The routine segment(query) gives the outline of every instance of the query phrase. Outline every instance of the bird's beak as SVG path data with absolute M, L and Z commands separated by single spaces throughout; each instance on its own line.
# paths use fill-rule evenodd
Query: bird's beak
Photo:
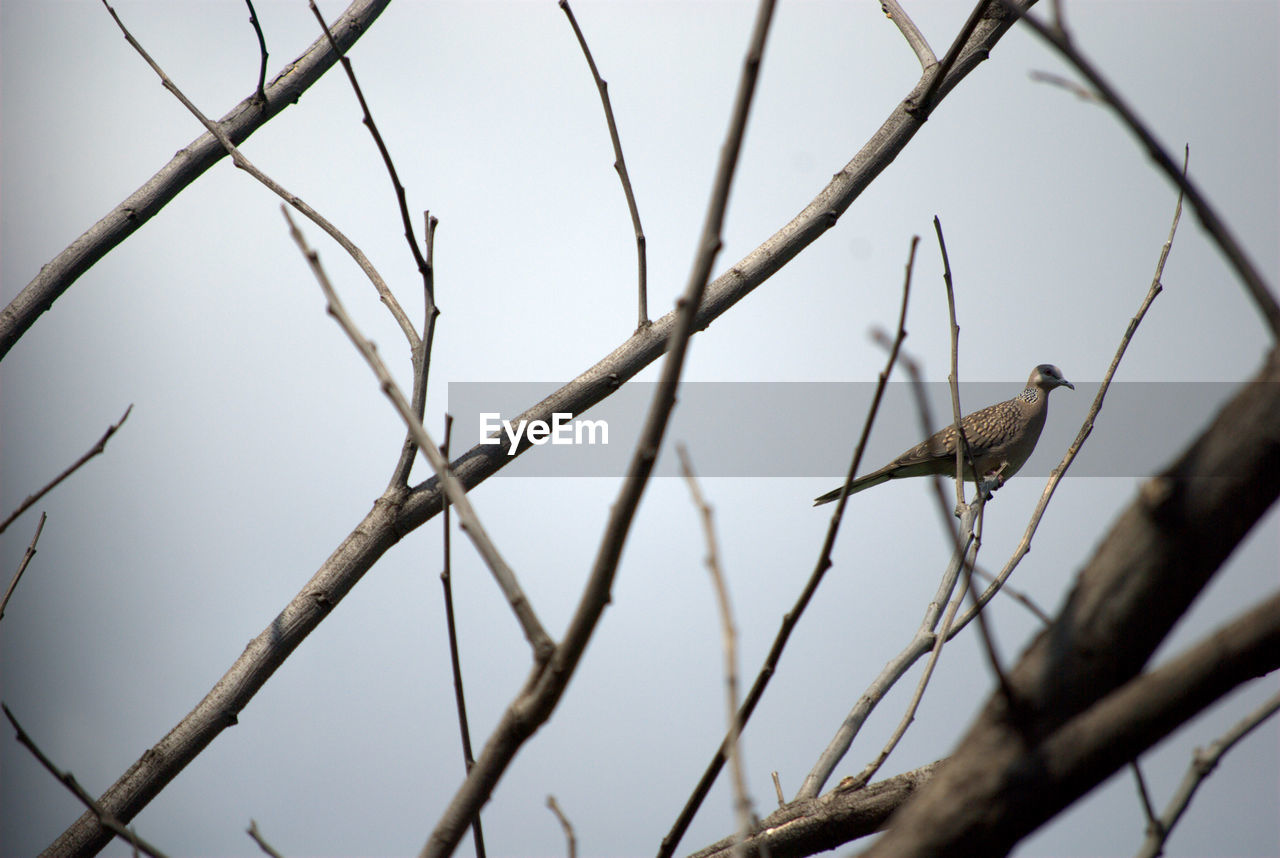
M 1074 390 L 1076 386 L 1063 378 L 1062 386 L 1066 386 L 1070 389 Z

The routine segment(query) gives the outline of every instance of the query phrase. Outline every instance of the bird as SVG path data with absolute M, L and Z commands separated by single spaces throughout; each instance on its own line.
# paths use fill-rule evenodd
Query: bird
M 1046 419 L 1049 392 L 1058 387 L 1075 388 L 1054 364 L 1040 364 L 1033 369 L 1022 392 L 1009 400 L 991 405 L 969 414 L 961 420 L 971 459 L 983 482 L 994 482 L 997 488 L 1016 473 L 1033 452 Z M 957 435 L 954 422 L 907 451 L 880 469 L 853 480 L 849 485 L 849 495 L 894 479 L 930 475 L 955 475 Z M 815 498 L 814 507 L 837 500 L 844 486 Z M 965 461 L 964 478 L 976 481 L 972 468 Z

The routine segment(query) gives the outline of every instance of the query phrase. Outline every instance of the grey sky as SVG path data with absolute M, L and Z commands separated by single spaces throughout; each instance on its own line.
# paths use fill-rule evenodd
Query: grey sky
M 134 403 L 130 420 L 101 456 L 0 536 L 0 569 L 15 569 L 42 509 L 50 514 L 36 557 L 0 625 L 0 694 L 50 756 L 98 793 L 186 714 L 363 516 L 391 473 L 404 431 L 367 369 L 335 324 L 283 224 L 277 198 L 223 162 L 84 276 L 36 324 L 0 366 L 0 515 L 58 472 Z M 947 375 L 946 311 L 930 218 L 941 216 L 956 277 L 963 377 L 1017 390 L 1034 364 L 1055 362 L 1078 389 L 1055 392 L 1048 422 L 1059 438 L 1072 436 L 1149 281 L 1173 211 L 1174 191 L 1107 111 L 1028 78 L 1029 70 L 1067 71 L 1027 33 L 1015 30 L 943 104 L 920 134 L 826 236 L 694 340 L 686 377 L 701 381 L 870 381 L 884 361 L 867 330 L 894 324 L 909 237 L 922 235 L 907 344 L 935 381 Z M 562 12 L 547 2 L 393 3 L 351 54 L 415 210 L 438 214 L 437 287 L 441 306 L 427 427 L 439 432 L 449 381 L 567 381 L 610 351 L 634 328 L 634 243 L 595 89 Z M 461 777 L 439 589 L 441 527 L 434 521 L 393 548 L 205 753 L 136 819 L 139 831 L 173 854 L 250 855 L 249 818 L 288 856 L 416 853 Z M 555 717 L 518 756 L 483 816 L 491 855 L 564 855 L 563 837 L 544 799 L 552 792 L 575 824 L 582 855 L 651 855 L 724 731 L 719 640 L 698 520 L 681 481 L 658 478 L 647 493 L 605 618 Z M 56 253 L 162 166 L 201 130 L 130 49 L 97 2 L 0 3 L 0 291 L 5 304 Z M 1170 147 L 1192 144 L 1192 170 L 1272 283 L 1280 282 L 1278 7 L 1271 2 L 1086 2 L 1066 4 L 1074 35 Z M 651 315 L 666 313 L 686 280 L 753 8 L 741 2 L 582 3 L 574 5 L 611 93 L 648 240 Z M 946 558 L 927 485 L 908 480 L 875 489 L 852 503 L 835 562 L 743 740 L 751 791 L 761 814 L 772 807 L 772 769 L 791 795 L 864 686 L 914 631 Z M 791 218 L 852 156 L 917 80 L 918 63 L 876 2 L 780 4 L 715 271 L 722 271 Z M 333 72 L 244 146 L 250 159 L 349 232 L 417 318 L 419 288 L 384 174 L 345 79 Z M 1258 316 L 1190 215 L 1185 217 L 1158 298 L 1119 372 L 1125 382 L 1234 382 L 1253 372 L 1268 344 Z M 817 556 L 828 513 L 809 508 L 830 479 L 708 479 L 740 630 L 742 670 L 752 676 Z M 554 635 L 567 623 L 618 485 L 614 479 L 498 478 L 471 498 Z M 120 2 L 115 7 L 159 63 L 208 114 L 220 115 L 254 87 L 258 49 L 241 3 Z M 1167 847 L 1173 855 L 1280 855 L 1280 739 L 1273 723 L 1227 758 Z M 473 735 L 481 742 L 527 674 L 528 650 L 496 587 L 464 539 L 455 539 L 455 584 Z M 1137 480 L 1068 477 L 1013 583 L 1052 610 Z M 948 754 L 993 683 L 969 634 L 945 654 L 917 721 L 884 770 L 892 774 Z M 28 855 L 50 842 L 80 811 L 7 732 L 0 744 L 0 854 Z M 1020 846 L 1018 855 L 1125 855 L 1140 843 L 1144 821 L 1125 773 Z M 1168 656 L 1276 588 L 1280 534 L 1274 509 L 1170 638 Z M 1238 692 L 1142 761 L 1161 805 L 1197 747 L 1278 688 L 1274 676 Z M 403 339 L 366 281 L 338 248 L 305 226 L 345 301 L 403 383 L 410 376 Z M 1030 476 L 1004 487 L 989 512 L 983 557 L 997 567 L 1015 546 L 1044 481 Z M 306 3 L 259 1 L 274 73 L 316 36 Z M 877 752 L 904 708 L 915 673 L 877 710 L 837 775 L 857 770 Z M 1173 448 L 1198 429 L 1102 412 L 1094 439 L 1150 435 Z M 939 55 L 969 11 L 957 1 L 906 4 Z M 731 831 L 731 797 L 718 785 L 683 843 L 689 852 Z M 992 606 L 1002 653 L 1013 659 L 1037 628 L 1031 616 L 1006 599 Z M 856 429 L 830 426 L 828 444 L 847 451 Z M 895 453 L 919 438 L 877 438 Z

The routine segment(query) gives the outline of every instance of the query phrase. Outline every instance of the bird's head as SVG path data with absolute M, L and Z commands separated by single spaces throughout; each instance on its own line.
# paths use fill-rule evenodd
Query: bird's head
M 1065 379 L 1060 369 L 1054 365 L 1048 364 L 1042 364 L 1034 368 L 1028 381 L 1028 386 L 1034 386 L 1047 391 L 1062 386 L 1075 390 L 1074 385 Z

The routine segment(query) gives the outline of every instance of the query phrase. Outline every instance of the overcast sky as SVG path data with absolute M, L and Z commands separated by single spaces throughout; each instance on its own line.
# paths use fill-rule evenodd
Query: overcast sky
M 133 404 L 130 420 L 101 455 L 0 535 L 0 569 L 15 569 L 43 511 L 50 515 L 38 551 L 0 625 L 0 695 L 46 752 L 97 795 L 192 708 L 366 513 L 398 458 L 404 428 L 333 320 L 268 191 L 223 161 L 79 280 L 0 364 L 0 516 L 60 471 Z M 1017 393 L 1034 364 L 1056 363 L 1077 389 L 1056 391 L 1038 454 L 989 507 L 982 560 L 1003 566 L 1146 290 L 1173 213 L 1174 191 L 1104 108 L 1029 78 L 1033 70 L 1070 74 L 1031 34 L 1015 29 L 942 105 L 898 159 L 818 242 L 694 340 L 685 377 L 700 382 L 871 382 L 884 361 L 868 330 L 894 324 L 909 238 L 922 235 L 906 344 L 933 381 L 947 377 L 946 310 L 930 218 L 942 217 L 956 279 L 961 358 L 967 410 Z M 439 318 L 426 425 L 438 433 L 452 383 L 568 381 L 617 346 L 635 328 L 635 246 L 595 88 L 565 18 L 554 2 L 399 2 L 385 12 L 351 54 L 414 210 L 435 213 Z M 462 776 L 440 596 L 440 524 L 433 521 L 394 547 L 222 733 L 136 820 L 138 831 L 173 855 L 251 855 L 250 817 L 285 855 L 404 855 L 418 851 Z M 518 756 L 483 814 L 490 855 L 564 855 L 563 834 L 543 802 L 554 793 L 588 856 L 652 855 L 724 731 L 721 652 L 699 521 L 681 481 L 663 476 L 649 486 L 602 623 L 557 712 Z M 0 296 L 6 304 L 53 256 L 152 175 L 202 130 L 130 49 L 98 2 L 0 3 Z M 1190 142 L 1192 171 L 1272 284 L 1280 282 L 1279 16 L 1275 2 L 1090 2 L 1066 4 L 1074 36 L 1172 149 Z M 772 770 L 790 796 L 871 678 L 911 638 L 947 560 L 928 484 L 900 480 L 854 498 L 829 572 L 743 740 L 750 790 L 761 815 L 773 806 Z M 685 284 L 754 8 L 741 2 L 580 2 L 574 6 L 609 86 L 648 241 L 651 315 L 666 313 Z M 876 1 L 780 4 L 728 214 L 719 274 L 791 218 L 844 166 L 918 79 L 918 62 Z M 752 677 L 816 558 L 830 510 L 809 505 L 839 477 L 759 475 L 776 439 L 757 430 L 770 415 L 751 387 L 736 416 L 738 476 L 706 480 L 740 631 L 742 671 Z M 385 175 L 343 75 L 333 72 L 245 144 L 246 155 L 351 235 L 418 319 L 420 290 Z M 1157 299 L 1117 375 L 1209 412 L 1258 366 L 1269 344 L 1258 315 L 1191 215 L 1185 216 Z M 564 629 L 588 571 L 618 479 L 498 475 L 472 492 L 472 501 L 553 635 Z M 1090 448 L 1179 450 L 1202 424 L 1152 408 L 1103 410 L 1079 468 L 1115 475 L 1066 478 L 1012 583 L 1053 611 L 1151 462 L 1099 466 Z M 220 115 L 253 90 L 259 52 L 242 3 L 119 1 L 116 10 L 166 71 L 207 114 Z M 1166 847 L 1173 856 L 1280 854 L 1280 730 L 1271 722 L 1224 760 Z M 454 539 L 455 590 L 473 736 L 481 743 L 527 675 L 529 652 L 499 591 L 464 539 Z M 916 722 L 883 771 L 891 775 L 947 755 L 991 690 L 992 678 L 969 632 L 945 652 Z M 1017 847 L 1022 856 L 1132 855 L 1145 829 L 1131 775 L 1126 772 Z M 0 732 L 0 854 L 32 855 L 81 812 L 6 730 Z M 1159 652 L 1173 655 L 1277 586 L 1280 519 L 1271 511 Z M 1192 755 L 1280 686 L 1273 676 L 1240 690 L 1142 759 L 1156 801 L 1162 807 Z M 411 373 L 401 333 L 342 250 L 306 226 L 339 291 L 402 383 Z M 305 2 L 258 0 L 273 76 L 317 35 Z M 871 718 L 836 777 L 860 770 L 896 726 L 918 672 L 912 672 Z M 950 1 L 905 4 L 940 56 L 969 11 Z M 1037 631 L 1036 620 L 1008 598 L 990 608 L 1002 654 L 1012 660 Z M 682 844 L 688 852 L 732 831 L 731 797 L 718 785 Z M 694 463 L 715 458 L 698 409 L 685 409 L 668 440 L 689 440 Z M 844 459 L 857 425 L 836 420 L 795 428 Z M 920 440 L 910 420 L 886 420 L 874 440 L 886 458 Z

